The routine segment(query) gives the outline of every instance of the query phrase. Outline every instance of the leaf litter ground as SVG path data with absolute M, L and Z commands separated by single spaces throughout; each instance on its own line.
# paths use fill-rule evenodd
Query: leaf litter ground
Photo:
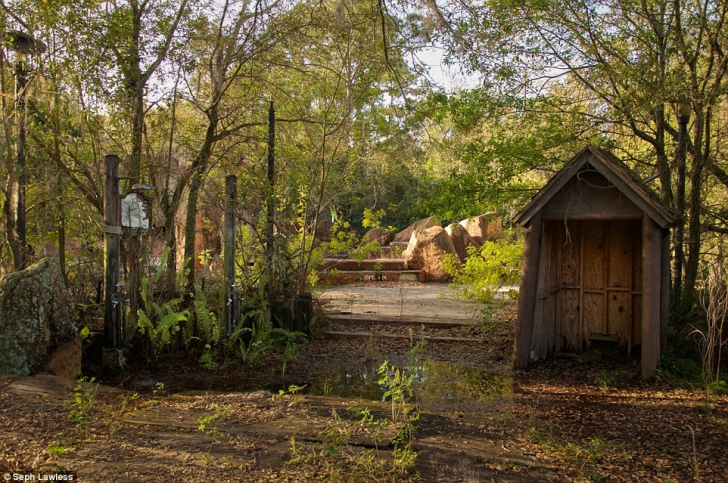
M 614 353 L 584 364 L 570 359 L 553 359 L 521 373 L 508 370 L 516 308 L 511 302 L 496 315 L 497 323 L 455 328 L 379 324 L 367 327 L 372 337 L 334 340 L 314 337 L 282 375 L 281 354 L 269 353 L 248 367 L 230 363 L 208 372 L 183 357 L 170 357 L 153 369 L 138 364 L 118 380 L 84 386 L 95 395 L 90 421 L 81 425 L 70 418 L 69 400 L 75 381 L 61 381 L 51 376 L 0 376 L 0 474 L 69 471 L 77 475 L 77 481 L 426 481 L 569 481 L 728 482 L 728 397 L 706 395 L 701 389 L 673 378 L 669 383 L 641 382 L 638 364 Z M 381 402 L 376 370 L 384 360 L 411 368 L 416 377 L 421 414 L 411 444 L 417 453 L 414 468 L 404 474 L 393 469 L 393 446 L 388 441 L 398 428 L 393 423 L 383 429 L 381 442 L 371 427 L 356 423 L 365 407 L 377 419 L 391 418 L 391 404 Z M 471 338 L 457 342 L 433 341 L 417 344 L 417 335 Z M 308 394 L 277 393 L 292 384 L 307 385 Z M 337 322 L 318 322 L 316 329 L 319 333 L 336 327 Z M 397 339 L 376 337 L 383 332 L 404 335 Z M 362 384 L 349 395 L 339 389 Z

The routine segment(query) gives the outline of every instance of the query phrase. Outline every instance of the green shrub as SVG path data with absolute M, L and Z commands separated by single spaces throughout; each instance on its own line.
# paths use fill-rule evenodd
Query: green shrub
M 453 278 L 452 286 L 456 288 L 459 296 L 468 299 L 473 299 L 483 302 L 491 302 L 496 291 L 503 286 L 518 283 L 520 278 L 521 262 L 523 254 L 523 239 L 511 232 L 503 238 L 493 241 L 486 241 L 480 249 L 473 246 L 468 247 L 468 257 L 463 265 L 456 256 L 445 257 L 443 265 L 444 270 Z

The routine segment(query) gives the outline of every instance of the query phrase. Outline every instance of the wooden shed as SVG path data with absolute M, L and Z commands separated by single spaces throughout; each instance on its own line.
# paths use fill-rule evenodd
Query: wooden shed
M 560 351 L 577 352 L 588 350 L 594 340 L 614 340 L 628 353 L 640 347 L 642 376 L 646 379 L 653 376 L 659 363 L 661 339 L 663 345 L 669 309 L 669 227 L 675 219 L 615 155 L 594 146 L 587 146 L 571 159 L 533 198 L 515 217 L 515 222 L 527 229 L 525 241 L 514 352 L 514 368 L 525 368 L 530 363 Z

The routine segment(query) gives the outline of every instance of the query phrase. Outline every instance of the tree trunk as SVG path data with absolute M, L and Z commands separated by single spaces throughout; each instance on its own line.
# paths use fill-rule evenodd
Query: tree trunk
M 696 109 L 694 129 L 694 137 L 693 162 L 690 173 L 690 181 L 689 210 L 690 216 L 688 228 L 688 252 L 685 270 L 685 276 L 683 289 L 682 306 L 685 310 L 692 306 L 696 295 L 695 286 L 699 270 L 701 241 L 701 203 L 703 169 L 705 165 L 705 158 L 709 155 L 710 141 L 710 107 L 705 110 Z
M 196 221 L 197 207 L 200 192 L 207 169 L 214 142 L 214 137 L 218 122 L 217 109 L 213 108 L 208 116 L 209 122 L 206 133 L 205 140 L 192 166 L 192 173 L 188 196 L 185 226 L 184 259 L 184 263 L 188 264 L 185 279 L 185 287 L 188 297 L 192 297 L 195 292 L 195 261 L 196 257 L 195 248 Z

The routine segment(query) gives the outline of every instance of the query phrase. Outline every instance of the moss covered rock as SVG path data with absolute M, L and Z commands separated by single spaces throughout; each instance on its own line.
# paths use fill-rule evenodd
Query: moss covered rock
M 58 355 L 52 357 L 59 347 L 64 353 L 64 361 L 61 365 L 68 368 L 62 376 L 73 377 L 80 373 L 80 346 L 69 295 L 58 260 L 54 258 L 46 258 L 22 271 L 11 273 L 0 279 L 0 361 L 0 374 L 12 374 L 27 375 L 46 370 L 53 358 L 53 367 L 59 367 Z M 68 352 L 68 346 L 79 347 L 78 351 Z

